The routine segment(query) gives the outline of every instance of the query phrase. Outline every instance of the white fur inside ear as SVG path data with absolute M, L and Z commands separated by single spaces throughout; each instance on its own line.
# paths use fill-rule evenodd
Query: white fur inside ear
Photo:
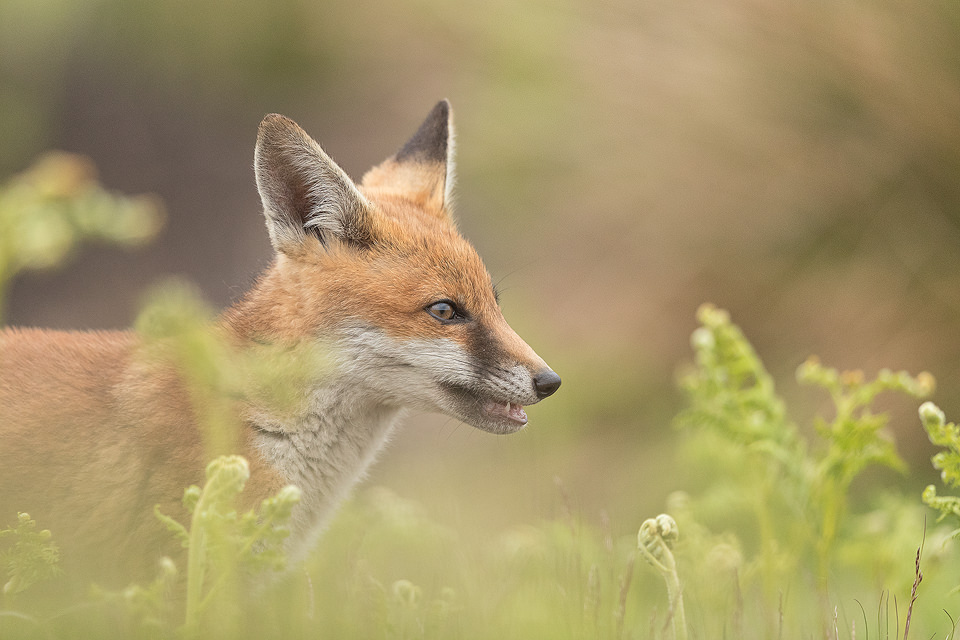
M 325 154 L 319 146 L 311 140 L 311 148 L 299 150 L 292 155 L 296 170 L 306 185 L 309 195 L 309 206 L 300 215 L 303 231 L 317 230 L 323 238 L 330 236 L 340 239 L 348 239 L 352 234 L 350 222 L 357 216 L 358 210 L 367 206 L 367 201 L 344 171 Z
M 455 131 L 453 125 L 452 113 L 450 113 L 448 121 L 447 153 L 446 164 L 446 171 L 444 187 L 444 207 L 449 210 L 452 209 L 455 193 L 455 183 L 456 179 L 455 166 Z
M 324 153 L 320 146 L 292 121 L 281 116 L 268 116 L 262 124 L 255 155 L 255 168 L 257 184 L 264 207 L 269 234 L 276 250 L 287 253 L 299 251 L 308 233 L 314 230 L 323 241 L 330 238 L 353 240 L 363 237 L 365 216 L 369 204 L 346 173 Z
M 348 220 L 356 216 L 356 207 L 367 207 L 367 201 L 346 175 L 340 171 L 338 176 L 327 165 L 323 170 L 323 175 L 318 175 L 308 184 L 312 205 L 304 216 L 303 229 L 308 231 L 314 228 L 324 234 L 330 234 L 338 238 L 344 238 L 350 235 Z

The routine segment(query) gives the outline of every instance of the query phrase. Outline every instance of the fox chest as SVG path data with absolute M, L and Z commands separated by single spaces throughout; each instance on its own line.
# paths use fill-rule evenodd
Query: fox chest
M 295 431 L 285 432 L 261 432 L 256 445 L 263 460 L 288 483 L 301 488 L 302 498 L 293 515 L 288 550 L 293 560 L 306 555 L 328 522 L 339 503 L 345 498 L 356 483 L 362 479 L 379 451 L 383 448 L 400 417 L 401 411 L 395 408 L 378 407 L 345 415 L 336 411 L 311 413 L 303 418 Z

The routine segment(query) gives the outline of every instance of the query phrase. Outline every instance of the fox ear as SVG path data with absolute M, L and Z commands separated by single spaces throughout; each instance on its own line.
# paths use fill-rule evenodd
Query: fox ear
M 352 181 L 340 167 L 329 158 L 315 141 L 290 119 L 277 114 L 265 116 L 260 125 L 255 153 L 255 170 L 257 186 L 263 203 L 266 221 L 272 244 L 277 251 L 290 255 L 301 253 L 308 237 L 314 235 L 324 246 L 334 239 L 363 246 L 371 242 L 369 205 Z
M 381 188 L 388 191 L 401 192 L 440 212 L 450 204 L 454 178 L 454 138 L 451 107 L 446 99 L 436 104 L 414 135 L 396 154 L 367 173 L 361 182 L 364 188 L 372 189 Z

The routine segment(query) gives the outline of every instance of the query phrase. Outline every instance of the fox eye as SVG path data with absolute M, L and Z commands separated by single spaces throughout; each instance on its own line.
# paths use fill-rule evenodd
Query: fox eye
M 461 313 L 454 303 L 446 300 L 442 300 L 431 304 L 425 310 L 433 317 L 443 322 L 450 322 L 465 319 L 465 315 Z

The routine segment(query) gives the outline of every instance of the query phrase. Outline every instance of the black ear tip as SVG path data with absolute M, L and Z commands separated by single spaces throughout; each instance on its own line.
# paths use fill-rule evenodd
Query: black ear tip
M 435 105 L 426 118 L 421 128 L 430 124 L 434 128 L 438 135 L 442 135 L 443 139 L 447 137 L 452 111 L 450 103 L 448 99 L 444 98 Z
M 440 101 L 435 105 L 412 138 L 402 147 L 395 157 L 398 162 L 413 160 L 432 162 L 446 162 L 448 143 L 450 135 L 450 102 L 445 99 Z

